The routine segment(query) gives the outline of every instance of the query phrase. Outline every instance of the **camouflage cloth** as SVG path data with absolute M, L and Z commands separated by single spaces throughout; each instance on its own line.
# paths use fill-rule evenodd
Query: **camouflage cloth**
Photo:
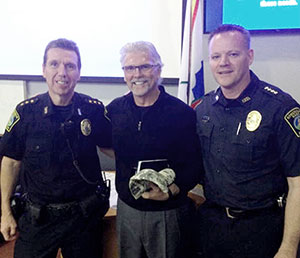
M 136 174 L 130 178 L 129 184 L 129 188 L 134 198 L 137 199 L 146 191 L 150 189 L 150 182 L 151 182 L 158 186 L 164 193 L 168 193 L 168 186 L 174 182 L 175 178 L 175 173 L 172 169 L 168 168 L 164 168 L 166 169 L 161 170 L 158 172 L 152 169 L 143 169 Z

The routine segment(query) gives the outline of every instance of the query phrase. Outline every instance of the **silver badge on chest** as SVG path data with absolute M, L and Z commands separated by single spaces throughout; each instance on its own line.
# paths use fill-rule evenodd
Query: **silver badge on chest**
M 81 131 L 84 136 L 89 136 L 91 132 L 91 123 L 89 119 L 83 119 L 80 124 L 81 128 Z

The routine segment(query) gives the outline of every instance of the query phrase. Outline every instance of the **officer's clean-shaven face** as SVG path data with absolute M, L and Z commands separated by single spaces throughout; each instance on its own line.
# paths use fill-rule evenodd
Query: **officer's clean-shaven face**
M 78 67 L 78 58 L 77 54 L 73 51 L 63 49 L 59 48 L 50 48 L 47 53 L 47 61 L 43 68 L 43 77 L 45 78 L 49 88 L 49 92 L 50 96 L 59 96 L 63 98 L 65 97 L 67 98 L 73 95 L 76 84 L 80 77 L 80 71 Z
M 246 43 L 241 33 L 236 31 L 230 31 L 217 34 L 212 38 L 209 44 L 209 61 L 211 70 L 215 79 L 221 87 L 228 89 L 233 89 L 233 90 L 246 87 L 248 84 L 250 79 L 249 74 L 249 67 L 253 60 L 253 50 L 248 48 Z

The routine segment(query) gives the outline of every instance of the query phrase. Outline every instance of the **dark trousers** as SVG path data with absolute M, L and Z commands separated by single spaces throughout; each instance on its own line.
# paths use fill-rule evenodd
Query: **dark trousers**
M 230 218 L 227 216 L 225 208 L 219 207 L 218 208 L 203 204 L 198 211 L 197 218 L 197 227 L 195 228 L 198 234 L 197 240 L 198 242 L 197 246 L 199 257 L 208 258 L 273 258 L 278 250 L 282 239 L 284 222 L 283 209 L 280 208 L 264 209 L 259 212 L 242 216 L 238 218 Z
M 31 212 L 27 209 L 20 219 L 18 224 L 20 233 L 15 245 L 15 249 L 14 258 L 55 258 L 59 247 L 61 249 L 64 258 L 80 258 L 84 257 L 95 258 L 101 258 L 102 256 L 101 234 L 102 216 L 95 210 L 87 216 L 83 216 L 82 210 L 79 205 L 75 205 L 66 209 L 45 209 L 41 211 L 41 217 L 37 222 L 32 216 Z

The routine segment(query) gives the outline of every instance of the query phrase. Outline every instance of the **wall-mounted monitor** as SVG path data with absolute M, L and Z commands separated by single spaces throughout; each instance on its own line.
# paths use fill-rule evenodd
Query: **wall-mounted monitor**
M 209 33 L 221 24 L 238 24 L 253 32 L 282 31 L 300 31 L 300 0 L 213 0 L 204 0 L 204 13 L 205 17 L 204 22 L 204 32 Z

